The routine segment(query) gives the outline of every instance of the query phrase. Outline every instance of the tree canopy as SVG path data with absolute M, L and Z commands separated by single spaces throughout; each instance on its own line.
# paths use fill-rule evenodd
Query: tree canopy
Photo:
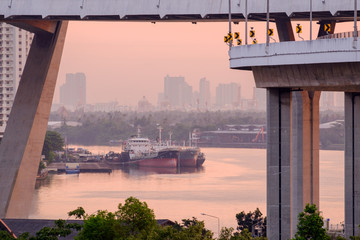
M 68 215 L 83 220 L 83 225 L 75 223 L 67 223 L 63 220 L 59 220 L 55 221 L 55 226 L 51 228 L 47 227 L 42 228 L 35 236 L 31 236 L 27 233 L 21 235 L 17 239 L 24 240 L 56 240 L 60 237 L 68 236 L 75 229 L 78 233 L 74 240 L 88 240 L 92 239 L 111 240 L 213 240 L 213 233 L 206 229 L 203 221 L 199 221 L 195 218 L 189 219 L 183 219 L 181 223 L 174 222 L 174 225 L 166 226 L 161 226 L 157 224 L 153 210 L 149 208 L 146 202 L 142 202 L 134 197 L 129 197 L 124 204 L 119 204 L 117 211 L 111 212 L 100 210 L 93 214 L 88 215 L 82 207 L 69 212 Z M 0 239 L 9 240 L 15 239 L 11 235 L 4 231 L 0 231 Z
M 263 218 L 263 215 L 259 209 L 258 207 L 254 212 L 249 211 L 251 212 L 246 213 L 243 211 L 237 214 L 236 213 L 236 217 L 238 225 L 237 230 L 242 231 L 246 229 L 253 233 L 253 235 L 258 236 L 266 236 L 266 218 L 267 217 Z
M 324 224 L 323 218 L 317 208 L 315 204 L 311 205 L 307 204 L 303 212 L 300 212 L 298 218 L 298 222 L 297 229 L 298 229 L 293 240 L 305 240 L 309 239 L 318 240 L 326 240 L 331 238 L 326 234 L 326 229 L 323 228 Z
M 157 224 L 153 210 L 149 208 L 146 202 L 142 202 L 133 197 L 129 197 L 124 204 L 119 203 L 117 212 L 99 211 L 95 214 L 87 215 L 82 207 L 70 212 L 69 211 L 69 216 L 74 216 L 77 218 L 82 218 L 84 221 L 83 228 L 75 239 L 79 240 L 92 239 L 110 240 L 114 239 L 121 240 L 143 240 L 141 239 L 158 240 L 168 239 L 175 240 L 208 240 L 213 239 L 213 233 L 205 228 L 204 222 L 199 221 L 195 218 L 191 219 L 184 219 L 181 224 L 175 222 L 174 226 L 159 226 Z
M 54 151 L 62 151 L 64 146 L 64 141 L 60 133 L 53 131 L 47 131 L 46 134 L 42 152 L 42 155 L 45 155 L 45 159 L 51 162 L 53 160 L 54 156 Z

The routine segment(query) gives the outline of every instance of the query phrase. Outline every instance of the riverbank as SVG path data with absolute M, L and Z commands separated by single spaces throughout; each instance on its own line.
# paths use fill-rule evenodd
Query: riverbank
M 92 162 L 90 163 L 79 163 L 79 166 L 80 172 L 103 172 L 108 173 L 112 172 L 112 169 L 105 163 L 100 162 L 96 163 Z M 67 163 L 61 162 L 56 162 L 48 165 L 47 168 L 50 172 L 64 173 L 65 172 L 66 164 Z

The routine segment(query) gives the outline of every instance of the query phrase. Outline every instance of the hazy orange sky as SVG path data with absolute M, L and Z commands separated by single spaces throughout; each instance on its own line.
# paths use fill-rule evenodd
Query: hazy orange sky
M 219 83 L 237 82 L 247 90 L 242 93 L 250 98 L 249 92 L 254 85 L 252 73 L 248 71 L 237 71 L 229 69 L 228 52 L 228 47 L 223 41 L 223 37 L 228 30 L 228 24 L 224 23 L 158 23 L 108 22 L 70 22 L 68 31 L 58 79 L 58 87 L 65 82 L 65 73 L 84 72 L 87 78 L 87 95 L 88 103 L 112 101 L 117 100 L 121 104 L 135 104 L 144 96 L 153 103 L 157 103 L 157 94 L 163 91 L 163 83 L 165 75 L 176 76 L 184 76 L 186 81 L 197 91 L 200 78 L 205 77 L 211 82 L 211 88 L 213 92 Z M 58 102 L 58 88 L 55 101 Z
M 205 77 L 210 81 L 212 94 L 214 96 L 216 86 L 220 83 L 236 82 L 242 86 L 242 95 L 246 98 L 252 98 L 253 76 L 251 71 L 229 70 L 228 46 L 223 42 L 223 37 L 228 31 L 228 23 L 160 23 L 108 22 L 88 22 L 70 22 L 68 30 L 59 73 L 57 87 L 54 101 L 58 103 L 59 95 L 58 87 L 64 83 L 66 73 L 85 72 L 87 79 L 87 103 L 117 101 L 122 105 L 135 105 L 144 96 L 155 105 L 157 101 L 157 94 L 163 91 L 163 80 L 166 75 L 175 76 L 184 76 L 186 81 L 193 86 L 193 90 L 198 90 L 200 78 Z M 259 36 L 266 28 L 265 23 L 250 23 L 249 28 L 254 25 L 259 43 L 265 42 L 265 35 Z M 240 31 L 240 35 L 244 35 L 244 22 L 237 25 L 233 24 L 233 31 Z M 353 30 L 351 24 L 337 26 L 336 32 Z M 308 23 L 303 23 L 304 38 L 307 34 Z M 314 23 L 313 31 L 315 36 L 319 26 Z M 294 27 L 297 22 L 293 22 Z

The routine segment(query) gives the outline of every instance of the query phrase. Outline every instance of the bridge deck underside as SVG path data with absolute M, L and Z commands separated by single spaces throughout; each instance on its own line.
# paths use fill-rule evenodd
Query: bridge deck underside
M 335 91 L 358 92 L 360 91 L 360 62 L 356 63 L 349 63 L 315 64 L 274 66 L 264 67 L 253 67 L 253 72 L 256 84 L 257 87 L 266 88 L 290 88 L 297 89 L 295 88 L 310 90 Z
M 226 20 L 229 12 L 229 1 L 217 0 L 123 0 L 44 0 L 0 0 L 0 18 L 13 19 L 36 19 L 77 20 L 127 20 L 150 21 L 170 20 L 185 21 L 203 20 L 214 21 L 222 21 Z M 332 0 L 327 1 L 313 1 L 312 11 L 314 20 L 327 19 L 331 19 L 339 21 L 345 21 L 350 20 L 353 16 L 354 6 L 353 1 L 349 0 L 338 1 Z M 273 20 L 280 17 L 289 17 L 293 19 L 303 19 L 308 20 L 310 16 L 308 1 L 287 0 L 272 0 L 270 3 L 270 18 Z M 250 19 L 262 21 L 266 19 L 266 0 L 253 1 L 245 0 L 232 0 L 231 4 L 233 19 L 243 20 L 247 12 Z

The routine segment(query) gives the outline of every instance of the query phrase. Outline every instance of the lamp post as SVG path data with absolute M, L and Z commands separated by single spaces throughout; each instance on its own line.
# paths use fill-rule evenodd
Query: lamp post
M 220 235 L 220 218 L 215 216 L 204 213 L 201 213 L 201 215 L 202 215 L 215 218 L 218 220 L 218 239 Z
M 231 26 L 232 19 L 231 16 L 232 18 L 231 13 L 231 0 L 229 0 L 229 4 L 228 2 L 229 6 L 228 5 L 229 9 L 229 16 L 228 14 L 229 22 L 229 31 L 230 35 L 232 33 Z M 231 50 L 232 44 L 232 40 L 230 40 L 229 43 L 229 50 Z

